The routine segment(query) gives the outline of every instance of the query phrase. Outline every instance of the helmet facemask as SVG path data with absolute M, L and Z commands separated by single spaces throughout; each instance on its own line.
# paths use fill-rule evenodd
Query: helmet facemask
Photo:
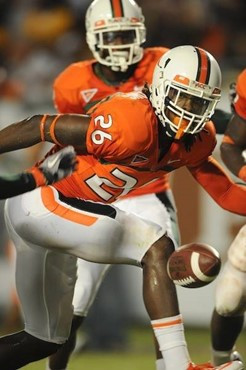
M 166 129 L 168 135 L 173 137 L 176 139 L 180 139 L 185 134 L 195 134 L 201 131 L 213 114 L 216 106 L 221 97 L 219 88 L 214 89 L 209 86 L 178 75 L 173 81 L 160 79 L 159 85 L 155 89 L 151 88 L 151 99 L 157 115 L 160 120 Z
M 212 96 L 212 89 L 207 85 L 201 84 L 194 81 L 189 81 L 189 86 L 180 84 L 173 81 L 170 83 L 166 82 L 166 86 L 162 87 L 166 89 L 166 97 L 161 111 L 165 121 L 169 124 L 170 128 L 175 134 L 175 138 L 179 139 L 186 133 L 195 134 L 201 131 L 206 123 L 214 113 L 215 107 L 219 100 L 220 96 Z
M 137 63 L 143 58 L 143 49 L 141 46 L 145 41 L 145 36 L 146 32 L 144 24 L 141 22 L 136 22 L 123 18 L 115 18 L 112 20 L 103 21 L 104 24 L 100 26 L 95 26 L 93 30 L 92 29 L 87 31 L 87 42 L 94 56 L 99 63 L 111 67 L 112 70 L 116 71 L 125 72 L 130 65 Z

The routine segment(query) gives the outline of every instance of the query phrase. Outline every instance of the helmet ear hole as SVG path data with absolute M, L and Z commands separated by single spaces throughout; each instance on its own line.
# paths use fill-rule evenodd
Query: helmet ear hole
M 217 62 L 211 54 L 204 50 L 190 45 L 186 45 L 172 48 L 162 56 L 154 69 L 150 99 L 153 107 L 162 123 L 166 128 L 169 127 L 168 133 L 173 132 L 173 136 L 182 129 L 184 134 L 195 134 L 201 131 L 214 112 L 216 105 L 220 99 L 221 73 L 220 68 Z
M 141 46 L 145 41 L 146 29 L 144 23 L 144 17 L 141 9 L 134 0 L 121 0 L 121 6 L 114 9 L 116 2 L 112 2 L 111 0 L 94 0 L 89 7 L 86 13 L 86 23 L 87 43 L 95 58 L 98 62 L 107 66 L 116 71 L 126 71 L 129 66 L 139 62 L 143 56 L 143 49 Z M 122 32 L 122 42 L 112 43 L 107 41 L 106 33 L 114 34 Z M 131 39 L 125 36 L 131 34 Z

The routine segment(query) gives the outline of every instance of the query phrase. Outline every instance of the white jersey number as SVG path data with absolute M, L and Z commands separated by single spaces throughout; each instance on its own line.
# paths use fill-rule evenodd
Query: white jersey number
M 112 182 L 106 178 L 100 177 L 96 174 L 94 175 L 90 178 L 85 181 L 92 191 L 97 194 L 100 198 L 106 201 L 110 200 L 113 196 L 113 194 L 103 189 L 103 185 L 105 185 L 114 189 L 122 189 L 122 193 L 120 195 L 122 196 L 127 194 L 137 183 L 137 179 L 128 175 L 116 168 L 116 169 L 113 170 L 111 174 L 118 180 L 122 180 L 122 186 L 117 185 Z
M 99 129 L 97 129 L 92 133 L 91 137 L 94 144 L 99 145 L 103 143 L 105 139 L 111 140 L 112 142 L 112 136 L 108 133 Z M 100 115 L 98 116 L 94 119 L 94 123 L 96 127 L 100 126 L 102 128 L 106 129 L 111 127 L 113 122 L 112 121 L 112 117 L 109 113 L 108 115 L 108 122 L 105 122 L 105 119 L 103 115 Z

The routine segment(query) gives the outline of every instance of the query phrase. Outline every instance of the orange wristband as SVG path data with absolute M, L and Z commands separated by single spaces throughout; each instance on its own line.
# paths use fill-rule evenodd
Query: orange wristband
M 57 115 L 52 122 L 50 126 L 50 135 L 55 144 L 60 145 L 58 146 L 63 146 L 57 139 L 55 133 L 55 127 L 58 120 L 61 116 L 62 115 Z
M 42 142 L 46 141 L 45 140 L 45 135 L 44 131 L 46 120 L 48 116 L 46 113 L 45 116 L 44 114 L 40 122 L 40 134 Z
M 244 181 L 246 182 L 246 165 L 242 166 L 240 170 L 239 169 L 238 177 Z
M 42 172 L 38 167 L 33 167 L 28 171 L 26 171 L 32 174 L 34 178 L 36 183 L 36 187 L 45 186 L 47 182 L 47 180 L 43 173 Z

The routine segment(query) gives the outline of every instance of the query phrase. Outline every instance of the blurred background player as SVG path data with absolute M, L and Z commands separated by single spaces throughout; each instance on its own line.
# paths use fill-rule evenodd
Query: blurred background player
M 214 364 L 218 365 L 233 359 L 241 358 L 234 348 L 237 339 L 243 327 L 246 308 L 246 226 L 244 225 L 228 249 L 227 260 L 220 275 L 217 283 L 215 308 L 213 314 L 211 324 L 212 358 Z M 234 114 L 226 130 L 221 147 L 221 156 L 228 169 L 244 183 L 246 182 L 246 68 L 240 74 L 237 81 L 233 105 Z
M 67 67 L 56 79 L 54 85 L 54 102 L 57 109 L 60 113 L 86 113 L 90 107 L 104 98 L 117 92 L 141 91 L 145 83 L 151 83 L 154 68 L 161 55 L 168 50 L 162 47 L 149 48 L 143 49 L 142 45 L 145 41 L 146 31 L 142 11 L 135 1 L 129 0 L 94 0 L 87 10 L 85 23 L 87 43 L 95 59 L 74 63 Z M 127 329 L 124 314 L 127 304 L 124 299 L 124 290 L 121 283 L 121 277 L 119 267 L 115 267 L 102 286 L 103 290 L 97 299 L 92 318 L 88 318 L 87 332 L 89 333 L 89 346 L 93 348 L 110 349 L 120 349 Z M 73 303 L 74 307 L 74 317 L 70 337 L 67 343 L 50 360 L 49 369 L 54 370 L 65 369 L 70 355 L 75 345 L 76 331 L 87 315 L 110 265 L 92 263 L 78 259 L 78 278 L 76 284 Z M 166 176 L 143 189 L 135 191 L 129 198 L 116 202 L 117 207 L 129 212 L 133 212 L 142 216 L 152 219 L 153 212 L 159 212 L 159 223 L 165 222 L 164 213 L 167 209 L 170 219 L 170 228 L 175 236 L 177 245 L 179 244 L 179 234 L 175 207 L 167 176 Z M 156 366 L 158 370 L 164 369 L 164 363 L 160 352 L 156 349 L 157 355 Z M 149 207 L 148 217 L 145 215 Z

